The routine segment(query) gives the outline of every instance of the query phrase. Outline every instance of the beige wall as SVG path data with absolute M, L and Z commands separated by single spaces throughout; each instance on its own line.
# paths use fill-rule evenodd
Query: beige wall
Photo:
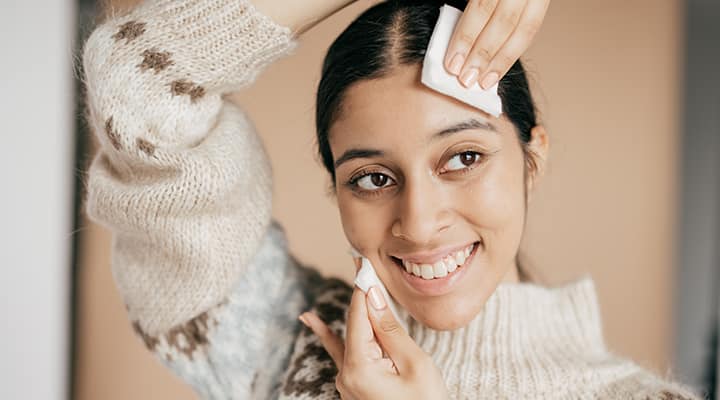
M 530 71 L 544 122 L 552 138 L 550 168 L 531 206 L 524 251 L 532 267 L 551 284 L 565 282 L 587 273 L 597 282 L 609 348 L 655 370 L 664 371 L 671 359 L 673 286 L 672 280 L 676 248 L 676 176 L 679 117 L 678 98 L 682 10 L 680 1 L 598 1 L 553 0 L 543 30 L 525 59 Z M 347 247 L 332 199 L 325 194 L 328 181 L 315 156 L 313 121 L 314 94 L 325 49 L 345 25 L 364 8 L 358 3 L 306 34 L 296 54 L 271 66 L 254 86 L 236 97 L 246 107 L 261 132 L 273 162 L 276 183 L 275 214 L 287 229 L 293 252 L 301 259 L 329 274 L 349 278 L 352 270 L 346 254 Z M 109 234 L 87 222 L 82 257 L 78 392 L 80 399 L 118 399 L 193 398 L 192 393 L 148 354 L 133 336 L 111 277 L 108 261 Z

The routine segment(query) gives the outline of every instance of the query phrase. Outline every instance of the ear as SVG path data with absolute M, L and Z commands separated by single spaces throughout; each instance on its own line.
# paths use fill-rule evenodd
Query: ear
M 529 155 L 532 159 L 531 167 L 528 172 L 527 187 L 528 200 L 537 182 L 544 174 L 546 168 L 549 149 L 549 138 L 543 125 L 537 125 L 531 129 L 531 139 L 528 145 Z

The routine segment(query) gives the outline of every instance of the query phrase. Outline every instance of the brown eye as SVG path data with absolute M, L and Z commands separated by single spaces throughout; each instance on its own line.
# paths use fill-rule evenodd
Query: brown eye
M 380 187 L 384 186 L 387 182 L 387 176 L 382 174 L 374 173 L 372 174 L 371 175 L 371 181 L 373 185 Z
M 453 171 L 465 169 L 471 167 L 479 161 L 481 157 L 480 153 L 472 151 L 467 151 L 455 154 L 445 165 L 445 169 L 449 171 Z
M 371 191 L 380 189 L 387 186 L 392 183 L 392 178 L 385 174 L 379 173 L 368 173 L 355 180 L 354 184 L 360 188 L 367 191 Z
M 470 166 L 475 162 L 476 158 L 476 153 L 469 152 L 465 152 L 460 154 L 460 161 L 462 164 L 466 166 Z

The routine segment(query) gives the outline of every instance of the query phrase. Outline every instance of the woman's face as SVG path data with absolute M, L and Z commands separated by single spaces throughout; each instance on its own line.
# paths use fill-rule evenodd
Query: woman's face
M 517 281 L 516 257 L 524 226 L 526 206 L 525 195 L 526 186 L 524 154 L 512 124 L 506 117 L 496 118 L 427 88 L 420 83 L 420 65 L 397 67 L 393 74 L 382 79 L 362 81 L 350 87 L 345 94 L 341 116 L 331 127 L 330 142 L 336 170 L 336 195 L 344 231 L 350 243 L 372 262 L 391 295 L 419 321 L 434 329 L 455 329 L 465 325 L 476 315 L 501 281 Z M 544 131 L 536 126 L 533 142 L 539 140 L 546 144 Z

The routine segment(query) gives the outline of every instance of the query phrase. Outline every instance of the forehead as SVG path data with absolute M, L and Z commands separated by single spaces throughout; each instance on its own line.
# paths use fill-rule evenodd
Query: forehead
M 395 67 L 392 74 L 379 79 L 360 81 L 350 87 L 344 95 L 343 106 L 339 116 L 331 128 L 330 145 L 351 145 L 351 141 L 366 143 L 371 140 L 380 140 L 384 143 L 395 140 L 403 142 L 415 139 L 424 141 L 434 133 L 460 121 L 475 118 L 489 122 L 497 127 L 499 132 L 505 132 L 511 125 L 504 116 L 497 118 L 448 96 L 439 93 L 424 86 L 420 81 L 421 65 Z

